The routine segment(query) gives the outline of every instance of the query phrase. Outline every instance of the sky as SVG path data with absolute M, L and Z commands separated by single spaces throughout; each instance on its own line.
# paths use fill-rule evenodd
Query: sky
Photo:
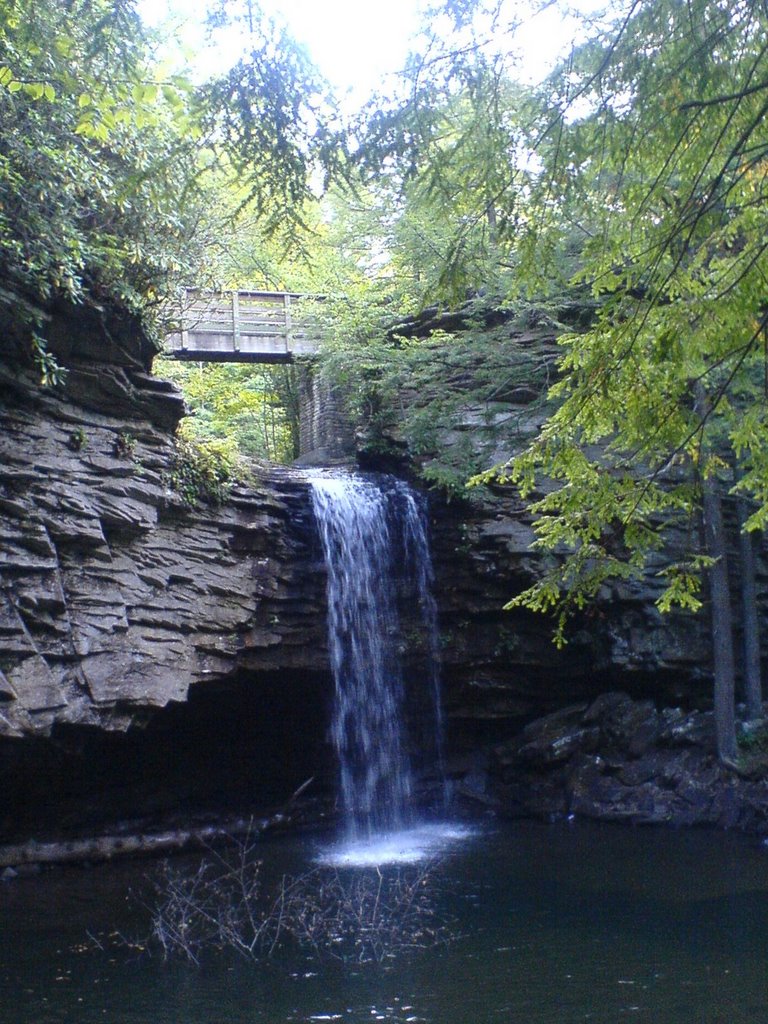
M 408 50 L 408 40 L 418 27 L 418 0 L 261 0 L 263 8 L 269 13 L 286 22 L 293 36 L 306 46 L 318 67 L 341 94 L 351 92 L 368 95 L 386 74 L 398 70 Z M 179 22 L 184 36 L 190 43 L 205 71 L 205 57 L 201 55 L 202 26 L 206 4 L 205 0 L 137 0 L 137 9 L 147 23 L 157 27 L 167 16 Z
M 343 91 L 348 89 L 370 91 L 386 73 L 396 71 L 407 54 L 409 37 L 415 33 L 418 23 L 417 4 L 412 0 L 296 0 L 269 0 L 264 6 L 278 8 L 289 22 L 293 35 L 307 46 L 318 65 L 331 82 Z
M 387 76 L 400 68 L 408 52 L 410 39 L 415 34 L 424 0 L 261 0 L 264 9 L 286 22 L 293 36 L 307 47 L 316 64 L 340 94 L 362 102 Z M 563 16 L 553 5 L 543 13 L 527 19 L 518 36 L 522 57 L 520 77 L 529 81 L 542 77 L 558 54 L 567 49 L 573 39 L 576 22 Z M 205 58 L 201 42 L 205 0 L 137 0 L 137 6 L 145 21 L 157 26 L 169 15 L 184 25 L 184 33 L 196 56 L 194 61 L 203 74 L 215 70 L 212 57 Z M 592 9 L 606 0 L 577 0 L 582 9 Z M 516 9 L 526 9 L 526 0 L 518 0 Z

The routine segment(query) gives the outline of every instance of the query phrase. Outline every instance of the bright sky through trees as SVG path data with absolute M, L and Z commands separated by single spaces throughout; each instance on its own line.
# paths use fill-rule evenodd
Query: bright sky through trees
M 409 38 L 415 33 L 418 21 L 418 0 L 389 0 L 385 3 L 371 0 L 333 0 L 269 0 L 268 6 L 273 7 L 286 18 L 295 37 L 305 44 L 324 73 L 338 88 L 371 91 L 385 74 L 398 70 L 408 47 Z
M 341 94 L 352 93 L 352 99 L 364 100 L 387 76 L 400 70 L 420 21 L 424 0 L 322 0 L 262 0 L 263 8 L 287 25 L 293 36 L 306 47 L 322 72 Z M 514 16 L 523 22 L 515 38 L 521 55 L 520 77 L 532 81 L 541 78 L 550 68 L 553 61 L 570 46 L 578 29 L 577 16 L 565 14 L 562 6 L 537 0 L 509 1 L 506 5 L 510 17 Z M 223 58 L 206 54 L 201 49 L 206 0 L 138 0 L 137 7 L 145 22 L 156 27 L 168 18 L 181 27 L 182 35 L 194 51 L 193 63 L 205 74 Z M 588 14 L 605 5 L 601 0 L 581 0 L 569 7 Z
M 418 22 L 418 0 L 389 0 L 386 4 L 355 0 L 274 0 L 264 0 L 263 9 L 287 24 L 292 35 L 307 48 L 325 76 L 342 92 L 352 90 L 361 95 L 366 95 L 375 88 L 385 75 L 398 70 L 408 49 L 408 40 L 416 30 Z M 137 7 L 145 23 L 156 26 L 169 17 L 182 27 L 183 37 L 196 49 L 196 61 L 200 59 L 199 46 L 206 6 L 205 0 L 139 0 Z

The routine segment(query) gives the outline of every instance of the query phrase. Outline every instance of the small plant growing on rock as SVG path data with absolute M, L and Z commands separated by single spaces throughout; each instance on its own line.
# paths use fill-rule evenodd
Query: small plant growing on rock
M 188 508 L 195 508 L 202 502 L 220 506 L 226 501 L 239 475 L 238 457 L 234 448 L 226 442 L 214 440 L 202 442 L 178 436 L 175 443 L 175 451 L 168 483 Z
M 136 446 L 136 439 L 129 431 L 120 431 L 117 435 L 113 444 L 113 455 L 117 458 L 132 458 L 134 454 Z
M 69 435 L 67 442 L 67 446 L 74 452 L 80 451 L 87 446 L 87 436 L 84 428 L 80 426 L 74 429 Z
M 43 387 L 52 388 L 59 387 L 65 383 L 67 375 L 67 370 L 58 364 L 55 358 L 47 349 L 45 340 L 36 332 L 32 334 L 31 345 L 33 359 L 40 375 L 40 382 Z
M 765 719 L 748 726 L 743 726 L 738 737 L 738 749 L 737 766 L 743 772 L 749 775 L 764 775 L 768 769 L 768 723 Z

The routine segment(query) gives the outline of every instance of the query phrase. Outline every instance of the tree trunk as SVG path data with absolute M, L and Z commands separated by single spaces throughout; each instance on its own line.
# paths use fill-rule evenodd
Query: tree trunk
M 223 820 L 219 823 L 189 828 L 173 828 L 163 831 L 111 834 L 41 843 L 33 840 L 17 844 L 0 845 L 0 869 L 34 865 L 95 862 L 128 856 L 149 855 L 193 849 L 207 849 L 242 836 L 254 837 L 266 833 L 286 830 L 308 824 L 326 823 L 330 816 L 324 804 L 315 800 L 299 805 L 297 800 L 314 781 L 314 777 L 304 782 L 293 794 L 282 809 L 265 818 L 241 817 Z
M 739 538 L 741 569 L 741 588 L 744 644 L 744 673 L 745 695 L 749 719 L 756 720 L 763 717 L 760 653 L 760 641 L 756 589 L 756 554 L 753 534 L 740 529 Z M 745 522 L 749 514 L 747 503 L 742 497 L 737 500 L 737 514 L 740 527 Z
M 737 753 L 735 713 L 735 674 L 730 597 L 721 501 L 715 480 L 702 478 L 704 524 L 707 554 L 715 560 L 709 571 L 711 598 L 711 621 L 713 648 L 714 694 L 714 706 L 718 753 L 720 760 L 727 763 L 735 760 Z
M 489 241 L 492 246 L 496 245 L 498 239 L 497 212 L 494 204 L 493 199 L 489 199 L 486 209 L 486 218 L 488 226 L 489 236 Z
M 735 708 L 735 672 L 730 594 L 721 501 L 716 478 L 706 474 L 704 445 L 702 440 L 702 462 L 701 485 L 706 553 L 714 560 L 709 570 L 714 684 L 714 709 L 718 757 L 724 764 L 733 764 L 737 755 Z M 710 404 L 702 383 L 697 382 L 694 393 L 696 410 L 704 427 L 710 410 Z

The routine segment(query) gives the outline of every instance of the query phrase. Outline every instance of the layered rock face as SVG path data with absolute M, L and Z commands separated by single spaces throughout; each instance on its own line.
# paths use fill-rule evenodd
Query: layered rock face
M 50 331 L 51 346 L 68 372 L 63 387 L 40 388 L 35 371 L 11 351 L 0 368 L 0 772 L 4 790 L 0 835 L 29 835 L 62 821 L 81 823 L 181 806 L 187 797 L 198 805 L 255 792 L 281 799 L 327 760 L 324 715 L 329 685 L 325 637 L 324 578 L 304 481 L 278 469 L 255 475 L 249 486 L 237 486 L 224 507 L 187 508 L 171 486 L 174 463 L 173 431 L 185 408 L 175 388 L 148 373 L 151 352 L 134 326 L 120 334 L 119 325 L 89 325 L 87 316 Z
M 74 722 L 116 729 L 127 727 L 141 710 L 185 700 L 191 685 L 225 679 L 239 672 L 326 671 L 323 572 L 304 480 L 274 467 L 249 486 L 238 486 L 224 507 L 187 509 L 170 488 L 173 453 L 170 430 L 181 411 L 180 398 L 168 385 L 135 368 L 93 363 L 71 368 L 63 391 L 40 389 L 32 377 L 3 367 L 0 418 L 0 540 L 3 550 L 2 660 L 0 664 L 0 733 L 10 736 L 49 731 L 54 723 Z M 658 615 L 649 586 L 613 593 L 575 632 L 563 653 L 551 644 L 547 620 L 522 612 L 503 612 L 504 601 L 535 577 L 538 561 L 529 551 L 533 533 L 525 509 L 502 497 L 489 506 L 432 502 L 431 513 L 444 664 L 450 710 L 456 721 L 505 723 L 555 707 L 576 695 L 591 695 L 616 678 L 637 693 L 668 682 L 671 697 L 686 698 L 706 674 L 707 639 L 703 624 Z
M 192 685 L 254 667 L 263 672 L 288 668 L 323 670 L 322 577 L 312 559 L 309 514 L 302 484 L 278 473 L 247 488 L 238 486 L 224 508 L 187 510 L 170 488 L 172 445 L 169 430 L 182 410 L 179 397 L 166 384 L 132 368 L 99 364 L 71 369 L 63 392 L 40 390 L 29 378 L 3 369 L 0 417 L 0 543 L 2 547 L 2 672 L 0 676 L 0 733 L 10 736 L 49 731 L 53 723 L 97 724 L 107 729 L 123 728 L 134 720 L 138 710 L 185 700 Z
M 668 547 L 655 555 L 644 578 L 604 586 L 596 603 L 570 622 L 567 647 L 559 651 L 552 642 L 552 622 L 545 616 L 503 607 L 512 598 L 538 581 L 554 559 L 532 548 L 536 538 L 531 511 L 514 488 L 495 484 L 432 503 L 432 539 L 437 574 L 447 696 L 456 734 L 501 736 L 532 716 L 619 686 L 636 697 L 652 696 L 664 703 L 694 704 L 708 698 L 711 687 L 708 615 L 660 614 L 655 603 L 666 587 L 663 570 L 689 553 L 690 534 L 667 529 Z M 543 396 L 556 376 L 558 326 L 549 321 L 518 323 L 512 310 L 483 308 L 455 313 L 428 311 L 393 328 L 393 336 L 428 340 L 435 330 L 457 331 L 456 337 L 431 347 L 431 372 L 418 364 L 395 402 L 389 396 L 359 432 L 362 459 L 372 466 L 405 464 L 437 479 L 465 481 L 468 476 L 509 460 L 537 435 L 549 411 Z M 577 328 L 590 311 L 577 307 L 561 310 L 561 320 Z M 763 573 L 760 583 L 763 602 L 768 581 Z
M 660 592 L 661 581 L 651 575 L 641 582 L 606 587 L 599 602 L 572 621 L 567 645 L 560 650 L 552 643 L 552 624 L 546 617 L 521 609 L 503 610 L 510 598 L 537 580 L 543 559 L 530 549 L 534 534 L 529 514 L 510 493 L 473 505 L 433 505 L 432 539 L 437 578 L 446 697 L 457 740 L 502 738 L 531 718 L 579 699 L 590 700 L 604 691 L 619 687 L 636 697 L 652 697 L 664 704 L 696 705 L 710 698 L 710 643 L 707 617 L 660 613 L 654 603 Z

